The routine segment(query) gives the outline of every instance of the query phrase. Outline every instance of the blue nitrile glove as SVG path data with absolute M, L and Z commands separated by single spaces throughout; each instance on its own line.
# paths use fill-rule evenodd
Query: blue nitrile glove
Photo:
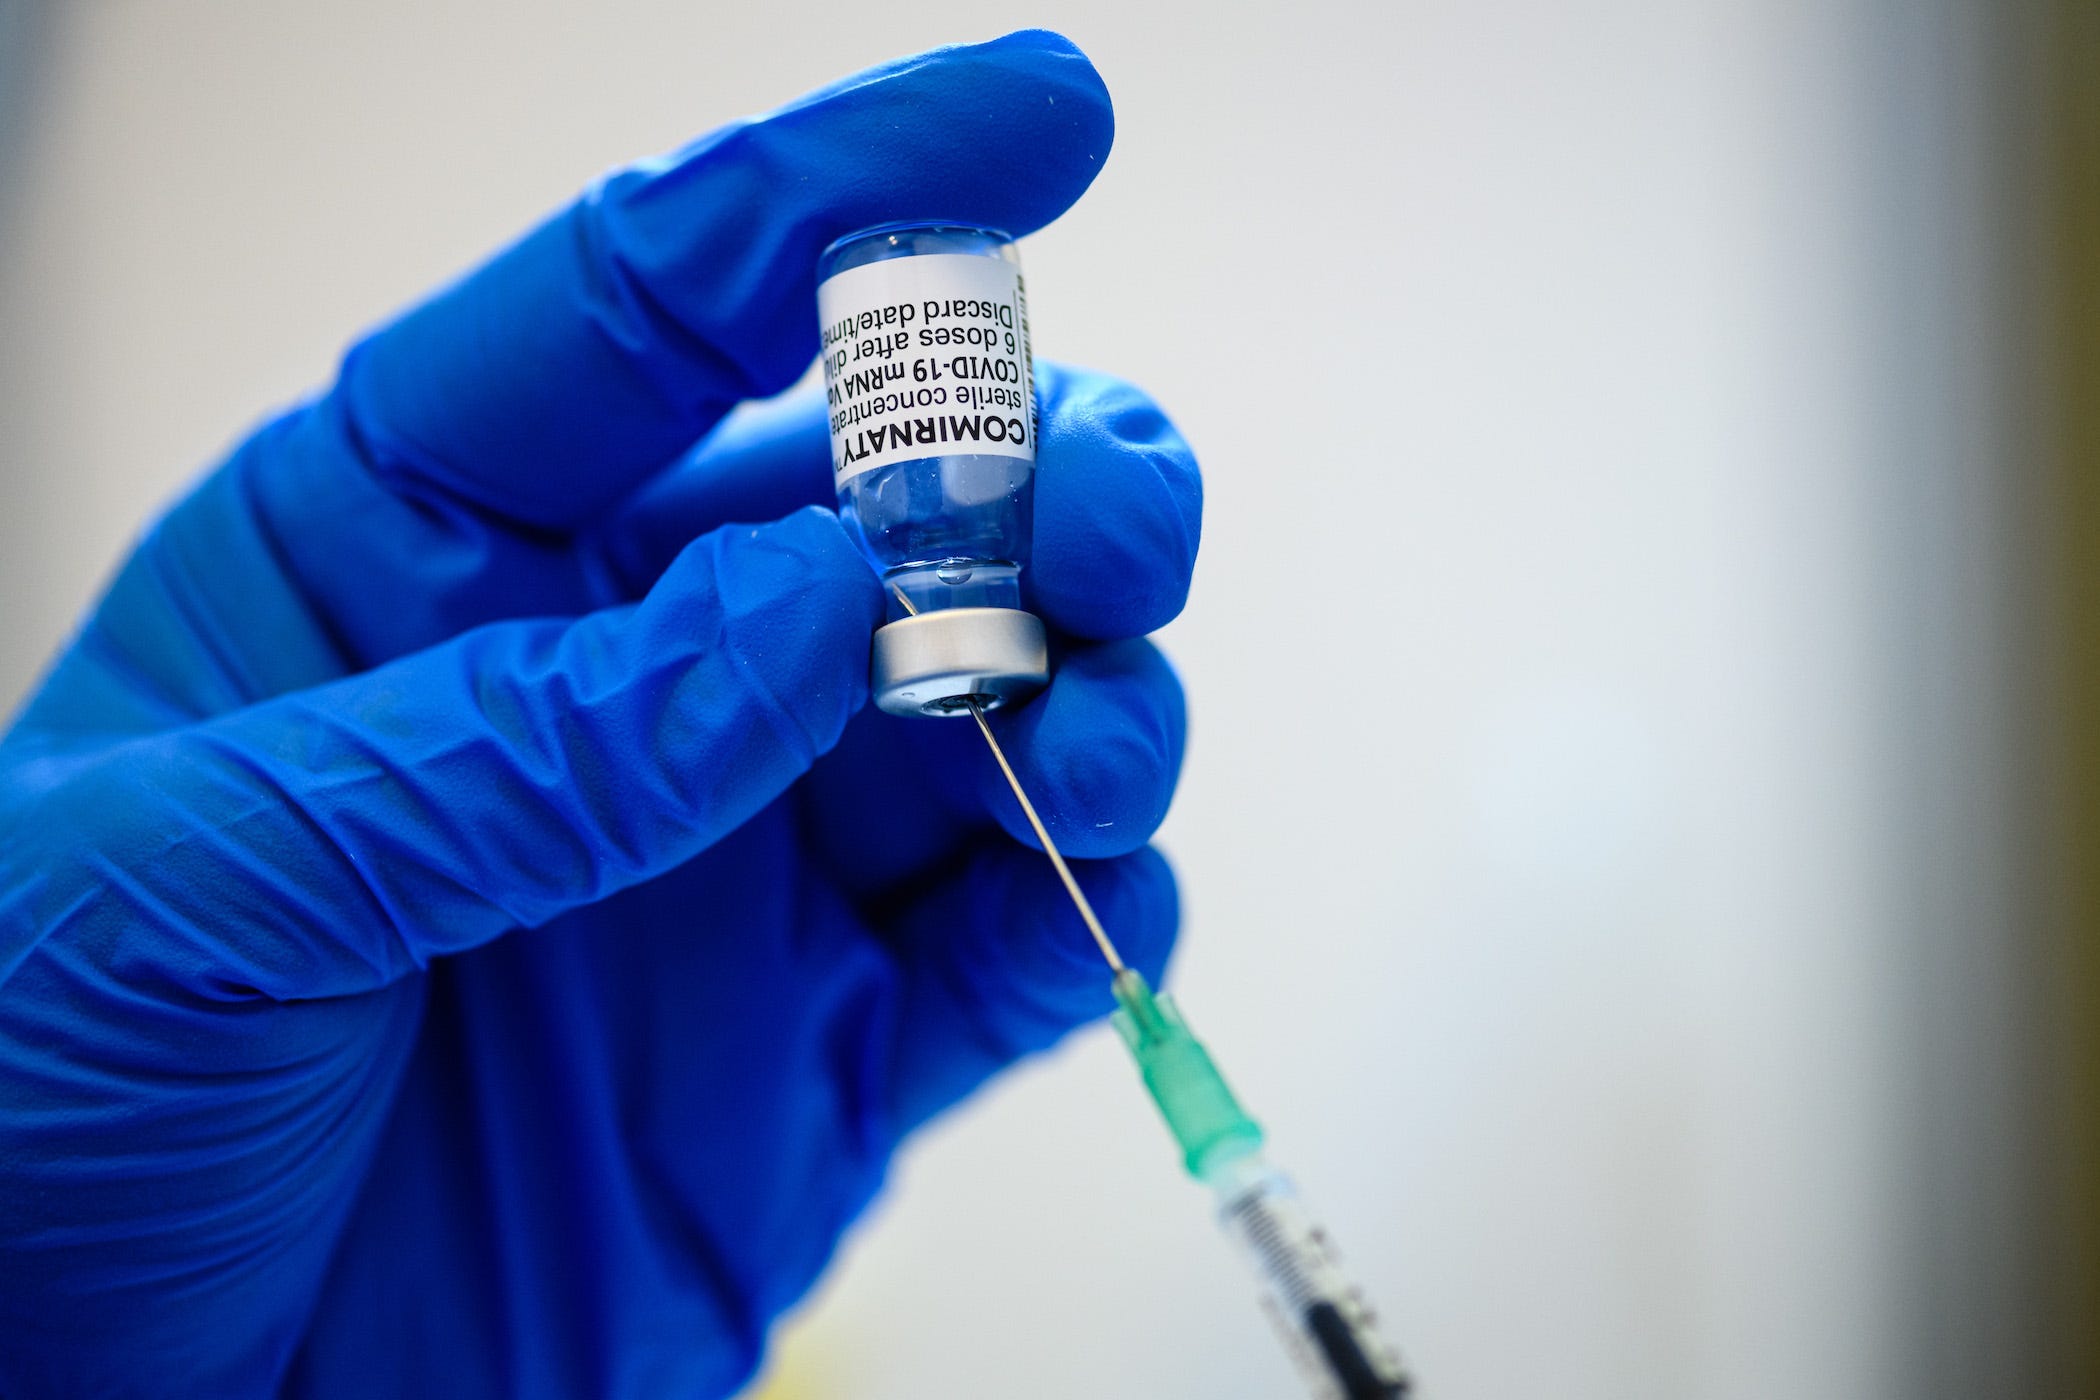
M 0 1395 L 720 1396 L 752 1374 L 770 1320 L 811 1286 L 904 1135 L 1002 1067 L 1110 1007 L 1103 967 L 967 722 L 888 719 L 864 704 L 879 586 L 835 519 L 820 401 L 715 425 L 737 401 L 782 390 L 817 351 L 813 266 L 828 240 L 887 219 L 944 217 L 1030 232 L 1067 208 L 1098 171 L 1112 138 L 1109 100 L 1089 61 L 1056 35 L 1028 33 L 897 62 L 610 178 L 480 270 L 359 343 L 329 393 L 266 424 L 151 531 L 0 749 Z M 1179 610 L 1197 546 L 1200 485 L 1187 448 L 1149 401 L 1110 379 L 1044 367 L 1033 603 L 1059 634 L 1055 684 L 997 724 L 1125 953 L 1156 975 L 1177 923 L 1172 876 L 1145 842 L 1165 811 L 1183 747 L 1182 695 L 1145 634 Z

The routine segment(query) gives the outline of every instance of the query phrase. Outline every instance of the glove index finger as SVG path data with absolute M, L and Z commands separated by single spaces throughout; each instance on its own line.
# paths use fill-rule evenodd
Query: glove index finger
M 900 219 L 951 218 L 1025 235 L 1056 217 L 1085 190 L 1106 157 L 1113 133 L 1109 96 L 1089 60 L 1061 35 L 1029 31 L 897 60 L 705 137 L 671 157 L 618 171 L 483 267 L 373 334 L 347 356 L 337 390 L 362 456 L 385 477 L 434 487 L 525 526 L 566 529 L 590 520 L 703 433 L 739 400 L 784 389 L 816 355 L 815 262 L 829 241 L 862 227 Z
M 366 672 L 113 748 L 71 777 L 58 806 L 86 815 L 79 830 L 42 830 L 22 859 L 59 872 L 37 894 L 54 908 L 83 907 L 105 921 L 83 936 L 123 939 L 127 967 L 208 995 L 284 1000 L 363 993 L 518 927 L 532 927 L 685 863 L 777 798 L 830 746 L 865 700 L 866 640 L 881 612 L 879 593 L 834 515 L 811 509 L 765 526 L 722 529 L 693 543 L 645 600 L 572 619 L 518 619 L 485 627 Z

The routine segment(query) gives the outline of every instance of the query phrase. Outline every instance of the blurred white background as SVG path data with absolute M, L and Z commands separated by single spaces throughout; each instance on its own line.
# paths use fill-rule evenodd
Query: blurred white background
M 1115 156 L 1074 213 L 1024 246 L 1040 354 L 1119 370 L 1161 398 L 1204 457 L 1209 510 L 1194 602 L 1163 639 L 1190 686 L 1194 731 L 1185 787 L 1161 841 L 1184 875 L 1187 921 L 1175 985 L 1368 1285 L 1431 1397 L 1839 1397 L 2022 1393 L 2029 1320 L 2021 1264 L 2021 957 L 2011 927 L 2017 583 L 2003 476 L 1999 209 L 2018 151 L 2000 122 L 2001 40 L 1983 7 L 1802 0 L 1014 5 L 916 0 L 830 6 L 101 0 L 40 10 L 11 31 L 0 280 L 0 702 L 17 698 L 149 514 L 271 407 L 323 380 L 349 337 L 490 249 L 602 170 L 890 55 L 1039 22 L 1065 31 L 1096 58 L 1119 107 Z M 901 1161 L 890 1193 L 788 1333 L 777 1393 L 901 1400 L 938 1396 L 1254 1397 L 1293 1394 L 1290 1374 L 1108 1033 L 1096 1029 L 941 1124 Z

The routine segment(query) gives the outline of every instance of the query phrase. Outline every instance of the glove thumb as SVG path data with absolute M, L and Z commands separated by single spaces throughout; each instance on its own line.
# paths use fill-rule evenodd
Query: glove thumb
M 725 527 L 690 544 L 642 601 L 575 619 L 498 622 L 360 675 L 106 751 L 67 779 L 55 809 L 77 819 L 50 825 L 51 853 L 34 899 L 73 919 L 110 914 L 109 928 L 162 973 L 207 996 L 301 998 L 364 991 L 519 926 L 533 926 L 686 862 L 762 809 L 832 747 L 865 699 L 868 637 L 880 618 L 879 588 L 834 515 L 812 507 L 770 525 Z

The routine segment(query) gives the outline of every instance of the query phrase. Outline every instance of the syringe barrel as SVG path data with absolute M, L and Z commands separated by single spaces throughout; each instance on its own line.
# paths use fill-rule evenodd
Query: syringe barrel
M 1375 1332 L 1375 1316 L 1360 1291 L 1345 1278 L 1329 1239 L 1307 1213 L 1290 1181 L 1256 1152 L 1218 1163 L 1204 1178 L 1217 1197 L 1219 1222 L 1253 1264 L 1263 1288 L 1263 1301 L 1314 1396 L 1322 1400 L 1397 1400 L 1409 1394 L 1409 1380 L 1396 1355 Z

